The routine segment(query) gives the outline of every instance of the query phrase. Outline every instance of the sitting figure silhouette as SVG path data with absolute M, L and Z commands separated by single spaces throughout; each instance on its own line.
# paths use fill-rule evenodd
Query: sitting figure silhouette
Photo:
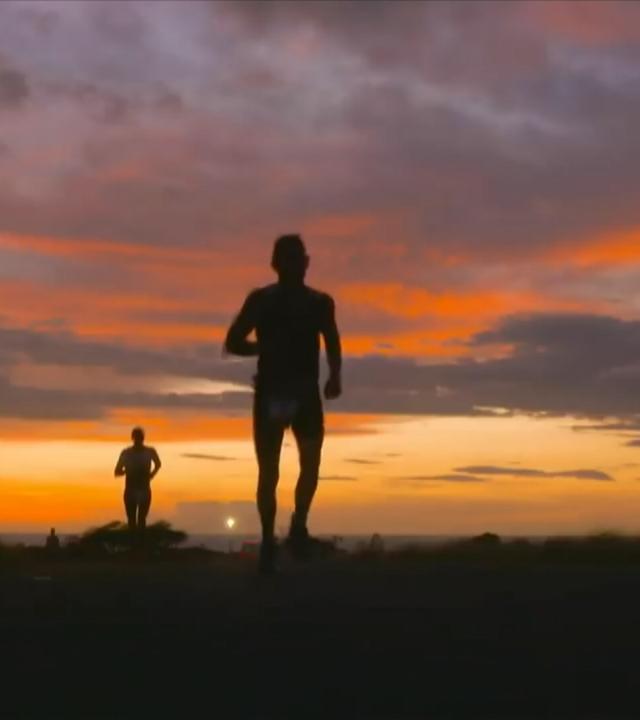
M 335 318 L 334 301 L 328 294 L 311 289 L 304 282 L 310 260 L 300 235 L 283 235 L 274 244 L 271 266 L 278 276 L 277 283 L 252 291 L 226 334 L 225 349 L 236 356 L 258 356 L 253 409 L 253 435 L 259 469 L 257 499 L 262 531 L 259 565 L 261 571 L 268 573 L 275 569 L 276 542 L 274 532 L 280 456 L 285 428 L 291 427 L 299 452 L 300 472 L 295 491 L 295 507 L 287 540 L 295 556 L 307 556 L 312 543 L 307 528 L 307 518 L 317 486 L 324 432 L 323 408 L 318 386 L 319 370 L 320 334 L 323 338 L 330 373 L 324 389 L 325 399 L 337 398 L 341 393 L 341 345 Z M 249 335 L 255 331 L 256 340 L 250 340 Z
M 116 464 L 114 472 L 115 477 L 125 475 L 124 504 L 129 528 L 134 538 L 140 538 L 146 526 L 146 520 L 151 504 L 151 490 L 150 483 L 161 467 L 161 461 L 155 449 L 144 444 L 145 434 L 143 428 L 137 427 L 132 430 L 131 436 L 133 445 L 123 450 L 120 455 Z

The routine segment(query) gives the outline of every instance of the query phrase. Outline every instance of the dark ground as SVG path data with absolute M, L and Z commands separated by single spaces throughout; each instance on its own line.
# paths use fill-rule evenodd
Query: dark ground
M 428 561 L 418 558 L 339 558 L 286 568 L 278 578 L 258 579 L 250 562 L 222 556 L 185 562 L 131 559 L 21 563 L 0 568 L 1 716 L 49 718 L 370 718 L 640 718 L 640 563 L 516 563 Z

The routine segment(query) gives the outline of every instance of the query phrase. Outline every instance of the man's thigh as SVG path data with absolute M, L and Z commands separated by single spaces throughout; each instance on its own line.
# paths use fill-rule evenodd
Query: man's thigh
M 273 469 L 277 472 L 285 428 L 284 424 L 270 417 L 266 403 L 266 399 L 257 395 L 254 400 L 253 419 L 253 436 L 256 455 L 261 470 Z
M 123 495 L 123 498 L 127 515 L 135 514 L 137 506 L 137 500 L 135 492 L 132 488 L 126 488 Z

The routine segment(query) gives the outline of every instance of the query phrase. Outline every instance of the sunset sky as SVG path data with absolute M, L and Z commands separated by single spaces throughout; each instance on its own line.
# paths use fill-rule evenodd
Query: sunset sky
M 255 474 L 250 418 L 252 363 L 222 356 L 220 340 L 249 290 L 274 280 L 268 264 L 274 238 L 284 232 L 301 232 L 312 255 L 308 283 L 334 295 L 345 350 L 344 397 L 327 405 L 327 434 L 320 487 L 311 518 L 312 531 L 346 533 L 567 533 L 606 529 L 640 532 L 640 4 L 620 2 L 116 2 L 46 2 L 0 2 L 0 532 L 80 529 L 122 516 L 122 483 L 112 469 L 133 425 L 142 424 L 165 464 L 154 482 L 152 519 L 165 518 L 190 531 L 220 532 L 227 513 L 238 517 L 238 533 L 256 531 Z M 286 524 L 296 473 L 295 445 L 284 447 L 278 526 Z

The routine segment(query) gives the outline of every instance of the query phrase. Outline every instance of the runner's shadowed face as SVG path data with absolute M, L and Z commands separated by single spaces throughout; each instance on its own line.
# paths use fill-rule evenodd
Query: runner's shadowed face
M 131 436 L 134 446 L 139 447 L 143 445 L 145 437 L 144 433 L 141 428 L 135 428 L 132 432 Z
M 302 251 L 292 249 L 285 252 L 279 253 L 277 260 L 274 262 L 273 267 L 279 277 L 280 282 L 287 284 L 299 284 L 303 283 L 309 264 L 309 257 Z

